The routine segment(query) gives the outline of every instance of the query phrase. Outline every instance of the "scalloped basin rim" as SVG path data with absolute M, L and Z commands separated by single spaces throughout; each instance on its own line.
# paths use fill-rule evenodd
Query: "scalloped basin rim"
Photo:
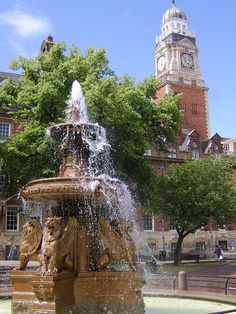
M 96 123 L 64 123 L 61 123 L 54 125 L 48 128 L 48 131 L 53 132 L 59 132 L 57 131 L 67 129 L 74 128 L 81 128 L 85 127 L 90 128 L 103 129 L 103 127 Z
M 87 176 L 83 176 L 79 177 L 61 177 L 45 178 L 31 181 L 21 190 L 20 194 L 24 199 L 39 200 L 37 201 L 48 200 L 64 200 L 68 199 L 77 200 L 92 199 L 99 203 L 103 203 L 107 201 L 104 194 L 102 190 L 102 186 L 106 185 L 108 189 L 112 190 L 112 182 L 114 185 L 114 190 L 120 185 L 120 181 L 116 179 L 106 179 L 97 177 Z M 107 183 L 108 182 L 111 184 L 107 185 Z

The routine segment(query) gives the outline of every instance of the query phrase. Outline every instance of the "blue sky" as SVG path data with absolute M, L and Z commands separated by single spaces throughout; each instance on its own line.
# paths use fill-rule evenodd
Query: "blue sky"
M 171 0 L 66 0 L 0 0 L 0 71 L 9 71 L 8 64 L 14 58 L 20 55 L 31 57 L 38 53 L 41 43 L 49 33 L 53 35 L 55 41 L 65 41 L 69 45 L 74 44 L 85 51 L 88 46 L 106 49 L 111 68 L 119 75 L 127 73 L 140 81 L 155 72 L 154 57 L 155 37 L 160 34 L 160 25 L 163 14 L 171 5 Z M 176 5 L 185 12 L 190 22 L 190 31 L 194 31 L 196 35 L 200 66 L 203 78 L 209 90 L 208 97 L 209 107 L 210 129 L 211 136 L 217 131 L 222 137 L 236 137 L 236 21 L 235 17 L 236 7 L 236 0 L 176 0 Z

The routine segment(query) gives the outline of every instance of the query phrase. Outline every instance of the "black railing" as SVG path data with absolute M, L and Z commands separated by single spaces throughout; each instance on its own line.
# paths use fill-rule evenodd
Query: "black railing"
M 194 291 L 199 291 L 218 292 L 226 294 L 229 290 L 234 291 L 232 290 L 236 291 L 236 282 L 236 277 L 222 276 L 201 275 L 199 276 L 190 275 L 188 276 L 187 277 L 187 289 L 190 290 Z M 229 286 L 229 281 L 230 283 L 235 285 L 235 286 Z

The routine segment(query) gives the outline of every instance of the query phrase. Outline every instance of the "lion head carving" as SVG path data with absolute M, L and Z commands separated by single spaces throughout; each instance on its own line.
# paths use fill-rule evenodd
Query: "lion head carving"
M 59 238 L 62 231 L 62 217 L 58 217 L 54 216 L 52 217 L 48 217 L 45 226 L 45 241 L 47 242 L 51 242 Z
M 20 249 L 20 253 L 27 253 L 28 255 L 32 255 L 36 253 L 40 246 L 42 239 L 42 228 L 40 223 L 35 219 L 34 219 L 27 222 L 23 225 L 23 231 L 24 239 L 21 245 Z

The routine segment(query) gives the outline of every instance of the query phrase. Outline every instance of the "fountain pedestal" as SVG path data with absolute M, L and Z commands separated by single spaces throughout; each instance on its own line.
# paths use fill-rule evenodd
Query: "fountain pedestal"
M 144 306 L 142 298 L 140 294 L 140 288 L 144 285 L 145 281 L 137 272 L 121 272 L 106 271 L 102 272 L 97 272 L 79 273 L 74 285 L 75 301 L 76 307 L 80 313 L 136 313 L 144 313 Z
M 11 280 L 14 286 L 14 290 L 12 294 L 12 313 L 33 313 L 32 305 L 35 300 L 35 295 L 32 289 L 33 276 L 34 277 L 36 272 L 32 271 L 27 271 L 13 270 L 15 271 L 11 271 Z
M 23 271 L 15 270 L 11 272 L 11 276 L 15 289 L 12 296 L 12 313 L 38 314 L 71 313 L 78 313 L 82 314 L 93 313 L 99 313 L 104 314 L 109 313 L 118 314 L 122 313 L 137 314 L 141 314 L 145 313 L 143 300 L 140 294 L 140 289 L 146 281 L 136 272 L 115 272 L 111 271 L 97 272 L 87 272 L 79 273 L 77 278 L 71 273 L 64 273 L 48 276 L 43 276 L 36 271 Z
M 37 314 L 41 313 L 48 314 L 69 312 L 74 305 L 74 286 L 75 276 L 71 273 L 60 274 L 49 276 L 43 276 L 35 271 L 18 271 L 11 271 L 11 278 L 14 284 L 15 290 L 12 296 L 12 313 L 22 313 L 29 314 L 33 313 Z

